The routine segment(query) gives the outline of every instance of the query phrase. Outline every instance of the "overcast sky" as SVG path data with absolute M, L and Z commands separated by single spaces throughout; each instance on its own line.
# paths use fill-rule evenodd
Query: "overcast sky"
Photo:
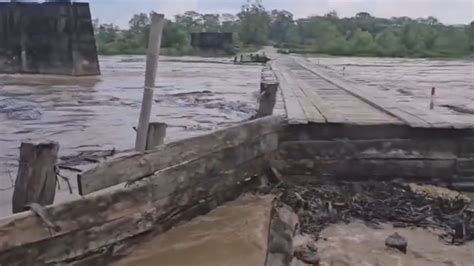
M 264 6 L 268 9 L 285 9 L 293 13 L 297 18 L 312 15 L 322 15 L 332 10 L 336 10 L 340 16 L 352 16 L 359 12 L 364 11 L 368 12 L 374 16 L 382 17 L 405 16 L 416 18 L 421 17 L 434 16 L 444 23 L 451 24 L 465 24 L 474 20 L 474 0 L 263 0 Z M 113 23 L 117 24 L 121 26 L 126 26 L 129 19 L 134 13 L 155 11 L 164 14 L 170 18 L 174 15 L 189 10 L 193 10 L 202 13 L 237 13 L 242 5 L 247 0 L 90 0 L 93 17 L 99 18 L 102 22 Z

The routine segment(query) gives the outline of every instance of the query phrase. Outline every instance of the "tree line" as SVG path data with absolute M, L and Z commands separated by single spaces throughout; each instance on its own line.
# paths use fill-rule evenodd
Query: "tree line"
M 174 55 L 194 54 L 194 50 L 190 45 L 190 32 L 232 32 L 236 46 L 241 48 L 268 45 L 279 47 L 281 52 L 314 53 L 321 53 L 335 55 L 358 56 L 422 57 L 457 57 L 474 55 L 474 21 L 467 25 L 444 25 L 433 17 L 413 19 L 408 17 L 377 18 L 366 12 L 357 13 L 354 17 L 342 18 L 334 11 L 324 15 L 295 19 L 292 13 L 285 10 L 275 10 L 267 11 L 260 0 L 249 0 L 238 14 L 201 14 L 192 10 L 175 16 L 173 20 L 168 20 L 163 34 L 162 45 L 165 54 Z M 129 22 L 129 28 L 124 30 L 113 24 L 100 24 L 98 20 L 93 20 L 99 54 L 142 54 L 146 52 L 147 41 L 150 28 L 150 17 L 142 12 L 133 16 Z

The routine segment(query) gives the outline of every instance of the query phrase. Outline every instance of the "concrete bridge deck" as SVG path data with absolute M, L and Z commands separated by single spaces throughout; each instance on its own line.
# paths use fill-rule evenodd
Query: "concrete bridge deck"
M 370 87 L 348 82 L 341 77 L 330 73 L 323 66 L 311 64 L 302 57 L 282 56 L 271 63 L 280 83 L 281 95 L 289 124 L 326 123 L 364 125 L 386 124 L 391 125 L 406 125 L 416 128 L 450 128 L 465 129 L 474 128 L 474 115 L 462 115 L 441 113 L 429 109 L 429 102 L 414 98 L 409 101 L 403 102 L 397 101 L 389 95 Z

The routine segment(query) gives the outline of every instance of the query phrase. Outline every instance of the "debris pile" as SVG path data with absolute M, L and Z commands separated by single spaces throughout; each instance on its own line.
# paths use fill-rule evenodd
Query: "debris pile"
M 101 161 L 114 156 L 118 153 L 114 147 L 112 150 L 92 150 L 82 151 L 77 154 L 65 156 L 60 157 L 61 161 L 58 165 L 60 169 L 64 169 L 73 171 L 78 172 L 82 171 L 74 167 L 79 165 L 90 164 L 100 163 Z
M 300 185 L 281 183 L 273 188 L 273 192 L 278 194 L 281 202 L 291 206 L 298 215 L 300 220 L 300 230 L 304 233 L 311 234 L 317 237 L 324 228 L 331 224 L 342 222 L 348 223 L 355 219 L 360 219 L 375 227 L 380 223 L 390 222 L 397 227 L 417 226 L 432 229 L 437 232 L 442 239 L 451 244 L 461 244 L 467 241 L 474 240 L 474 227 L 473 210 L 469 208 L 470 200 L 461 194 L 454 197 L 435 196 L 413 191 L 408 185 L 390 182 L 370 182 L 364 183 L 342 182 L 340 183 L 315 183 Z

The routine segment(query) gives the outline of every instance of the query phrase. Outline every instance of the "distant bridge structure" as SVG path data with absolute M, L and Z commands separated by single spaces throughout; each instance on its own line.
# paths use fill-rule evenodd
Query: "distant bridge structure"
M 0 2 L 0 73 L 8 73 L 51 74 L 81 76 L 86 75 L 99 75 L 100 71 L 89 3 L 78 3 L 68 0 L 51 0 L 41 3 L 29 1 L 12 0 L 11 2 Z

